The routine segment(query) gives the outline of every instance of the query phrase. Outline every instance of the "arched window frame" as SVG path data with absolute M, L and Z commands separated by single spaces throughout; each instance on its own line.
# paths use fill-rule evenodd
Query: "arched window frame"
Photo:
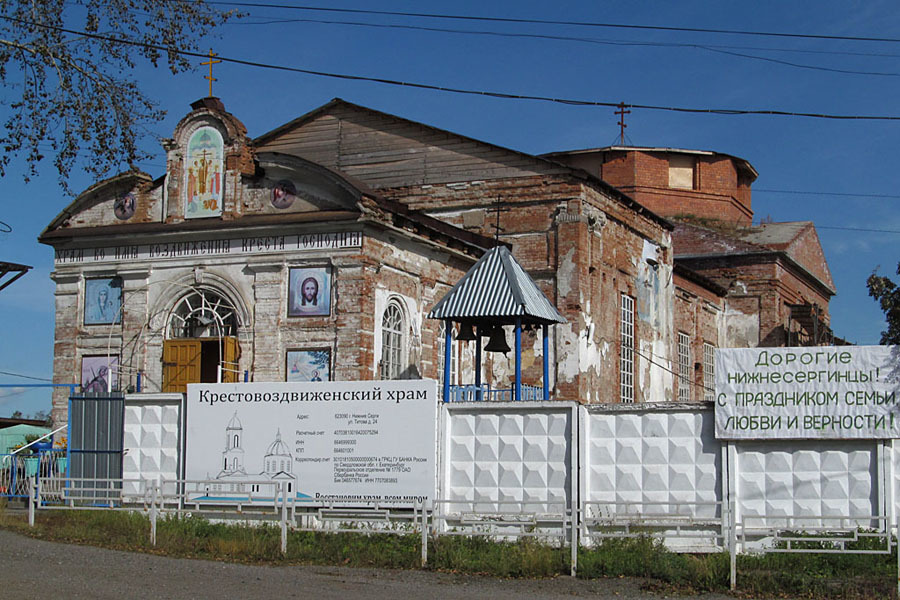
M 381 317 L 381 380 L 399 379 L 407 367 L 409 338 L 409 320 L 403 303 L 398 298 L 390 298 Z
M 166 339 L 231 336 L 236 335 L 238 320 L 236 310 L 227 296 L 218 291 L 207 288 L 193 288 L 186 293 L 182 294 L 171 309 L 166 330 Z

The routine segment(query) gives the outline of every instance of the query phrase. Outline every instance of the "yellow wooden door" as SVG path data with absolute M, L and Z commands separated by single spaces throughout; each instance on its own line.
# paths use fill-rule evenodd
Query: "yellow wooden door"
M 163 352 L 163 379 L 162 392 L 171 392 L 186 393 L 186 384 L 191 383 L 197 383 L 201 381 L 201 341 L 194 339 L 173 339 L 164 341 Z
M 222 381 L 226 383 L 234 383 L 240 381 L 239 365 L 238 360 L 240 356 L 240 350 L 237 337 L 225 337 L 223 340 L 224 352 Z

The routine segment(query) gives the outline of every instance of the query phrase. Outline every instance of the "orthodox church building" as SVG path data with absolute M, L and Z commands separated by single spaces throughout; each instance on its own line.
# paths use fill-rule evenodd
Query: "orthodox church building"
M 134 170 L 89 187 L 56 217 L 39 237 L 55 250 L 56 316 L 54 382 L 82 381 L 106 366 L 108 388 L 136 392 L 183 392 L 191 382 L 352 380 L 443 377 L 443 325 L 424 316 L 488 249 L 503 243 L 568 322 L 551 328 L 549 382 L 542 382 L 542 339 L 536 331 L 523 332 L 522 381 L 549 386 L 551 398 L 586 403 L 703 400 L 712 374 L 711 349 L 728 345 L 783 344 L 791 331 L 784 305 L 816 305 L 827 327 L 827 302 L 834 291 L 814 230 L 804 225 L 754 234 L 731 247 L 744 258 L 725 264 L 718 247 L 687 245 L 689 226 L 712 238 L 725 234 L 702 221 L 673 223 L 665 202 L 650 202 L 650 197 L 684 193 L 681 180 L 662 180 L 652 195 L 643 179 L 625 180 L 605 165 L 644 154 L 666 162 L 685 153 L 611 148 L 534 157 L 337 99 L 254 139 L 216 97 L 196 101 L 165 144 L 167 170 L 155 178 Z M 747 220 L 754 171 L 745 160 L 709 153 L 732 166 L 735 191 L 720 198 L 692 186 L 688 197 L 712 213 Z M 458 341 L 451 347 L 450 385 L 473 383 L 474 343 Z M 513 369 L 511 356 L 489 353 L 482 379 L 495 387 L 509 387 Z M 66 391 L 56 391 L 52 408 L 55 421 L 66 421 Z M 238 450 L 226 442 L 226 467 L 243 468 Z M 771 319 L 779 319 L 785 335 L 769 336 Z M 691 164 L 703 174 L 706 155 Z

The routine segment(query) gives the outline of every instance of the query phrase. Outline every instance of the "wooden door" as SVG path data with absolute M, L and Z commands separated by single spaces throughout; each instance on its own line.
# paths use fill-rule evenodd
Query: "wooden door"
M 162 392 L 171 392 L 186 393 L 186 384 L 191 383 L 197 383 L 201 381 L 201 341 L 196 339 L 173 339 L 164 341 L 163 350 L 163 379 Z
M 226 383 L 235 383 L 240 381 L 239 365 L 238 360 L 240 356 L 240 349 L 236 337 L 226 337 L 222 340 L 224 349 L 222 381 Z

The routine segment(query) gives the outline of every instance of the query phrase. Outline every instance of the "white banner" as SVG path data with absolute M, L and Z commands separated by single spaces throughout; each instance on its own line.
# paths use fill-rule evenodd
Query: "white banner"
M 203 237 L 199 235 L 190 239 L 148 244 L 127 244 L 112 246 L 56 248 L 54 265 L 141 261 L 152 261 L 212 256 L 293 253 L 300 251 L 314 251 L 360 247 L 362 243 L 362 232 L 358 231 L 343 232 L 326 232 L 233 238 Z
M 900 438 L 900 414 L 897 409 L 900 396 L 900 346 L 844 346 L 832 347 L 717 349 L 715 357 L 716 437 L 722 439 L 875 439 Z
M 210 500 L 244 494 L 248 499 L 272 502 L 271 494 L 265 499 L 265 490 L 276 487 L 265 483 L 286 483 L 289 495 L 314 504 L 343 501 L 411 506 L 416 502 L 433 499 L 435 483 L 437 389 L 434 380 L 292 383 L 188 384 L 186 416 L 186 480 L 215 480 L 206 492 Z

